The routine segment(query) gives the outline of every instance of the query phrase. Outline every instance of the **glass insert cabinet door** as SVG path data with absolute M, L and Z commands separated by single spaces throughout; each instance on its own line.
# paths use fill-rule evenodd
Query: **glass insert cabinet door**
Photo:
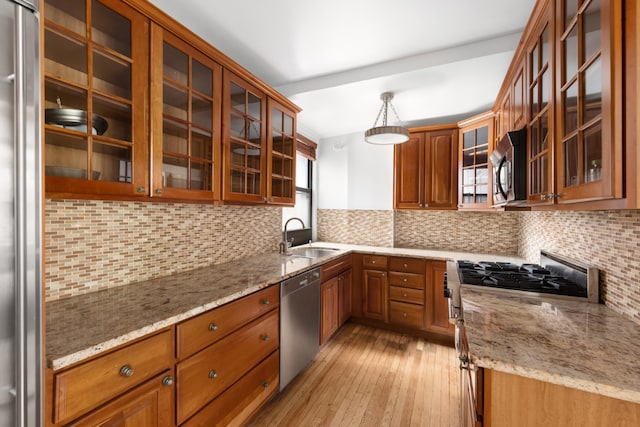
M 490 168 L 489 163 L 490 141 L 493 142 L 494 120 L 492 117 L 469 126 L 462 126 L 460 136 L 460 147 L 461 165 L 459 183 L 460 188 L 459 201 L 461 208 L 488 208 L 492 202 L 490 191 Z
M 558 190 L 557 201 L 615 197 L 613 183 L 615 174 L 622 173 L 616 167 L 615 155 L 621 155 L 620 150 L 615 148 L 618 141 L 622 139 L 620 120 L 621 112 L 614 82 L 621 82 L 620 69 L 615 64 L 620 54 L 622 21 L 621 0 L 562 0 L 558 2 L 557 17 L 559 41 L 557 49 L 560 64 L 557 82 L 560 100 L 558 143 L 557 186 Z
M 269 123 L 269 145 L 270 167 L 268 172 L 269 176 L 269 186 L 266 198 L 269 203 L 294 204 L 296 186 L 295 182 L 296 160 L 296 113 L 272 99 L 268 99 Z
M 152 107 L 152 133 L 153 197 L 214 200 L 219 199 L 220 189 L 218 176 L 214 171 L 219 170 L 221 122 L 220 116 L 222 67 L 185 42 L 153 24 L 151 32 L 153 69 L 151 78 L 153 98 Z
M 44 38 L 44 92 L 45 190 L 49 193 L 56 192 L 148 195 L 148 168 L 145 156 L 144 110 L 145 82 L 148 78 L 148 67 L 145 60 L 148 56 L 148 36 L 144 17 L 120 2 L 107 0 L 48 0 L 43 4 Z
M 550 132 L 553 128 L 552 124 L 553 114 L 550 99 L 553 97 L 551 55 L 551 29 L 552 9 L 549 5 L 536 31 L 527 51 L 529 72 L 528 85 L 529 97 L 528 120 L 528 190 L 527 197 L 529 203 L 553 203 L 552 190 L 552 179 L 550 163 L 552 148 Z
M 231 201 L 264 202 L 266 195 L 266 119 L 266 97 L 264 93 L 252 85 L 225 69 L 224 78 L 223 96 L 225 100 L 223 115 L 223 126 L 225 130 L 223 137 L 224 168 L 223 175 L 223 199 Z

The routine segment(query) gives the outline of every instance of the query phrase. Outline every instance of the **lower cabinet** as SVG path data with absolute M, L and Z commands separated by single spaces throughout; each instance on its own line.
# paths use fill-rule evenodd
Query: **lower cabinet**
M 351 316 L 351 255 L 347 255 L 336 260 L 329 262 L 321 267 L 321 312 L 320 325 L 320 345 L 324 344 Z
M 483 427 L 535 426 L 556 427 L 593 427 L 610 426 L 633 427 L 640 425 L 640 404 L 634 403 L 576 389 L 489 369 L 484 369 L 483 406 Z
M 178 424 L 182 423 L 227 389 L 268 356 L 279 348 L 279 312 L 274 310 L 183 361 L 178 363 L 176 369 L 177 386 L 176 395 L 176 416 Z
M 352 302 L 352 309 L 356 319 L 375 326 L 397 327 L 402 330 L 413 331 L 449 342 L 454 335 L 454 327 L 449 324 L 447 299 L 443 296 L 446 267 L 446 262 L 421 258 L 373 255 L 362 255 L 355 258 L 362 264 L 355 271 L 361 273 L 353 284 L 352 294 L 360 298 Z
M 73 427 L 115 426 L 130 427 L 146 426 L 165 427 L 173 426 L 173 387 L 171 371 L 167 371 L 128 392 L 92 413 L 66 425 L 66 426 Z
M 159 407 L 156 403 L 173 399 L 173 381 L 172 374 L 174 345 L 172 328 L 140 340 L 73 367 L 52 373 L 53 399 L 52 417 L 46 420 L 53 425 L 95 425 L 94 420 L 102 419 L 107 420 L 122 415 L 124 420 L 139 420 L 166 420 L 167 416 L 172 419 L 172 405 Z M 166 425 L 152 423 L 144 424 L 135 423 L 130 425 Z M 134 411 L 143 411 L 138 416 Z M 115 404 L 119 401 L 127 406 Z
M 82 363 L 56 371 L 47 370 L 46 412 L 45 425 L 50 427 L 71 426 L 108 426 L 145 427 L 241 425 L 279 389 L 279 286 L 272 286 L 204 313 Z

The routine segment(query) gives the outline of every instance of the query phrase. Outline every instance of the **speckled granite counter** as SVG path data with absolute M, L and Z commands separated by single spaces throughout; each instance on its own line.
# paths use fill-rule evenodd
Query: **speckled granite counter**
M 510 260 L 514 258 L 443 251 L 390 248 L 318 243 L 313 245 L 339 249 L 335 254 L 315 259 L 286 256 L 275 253 L 258 255 L 248 258 L 160 278 L 47 303 L 46 330 L 46 352 L 48 368 L 59 369 L 94 355 L 239 298 L 338 257 L 350 251 L 391 255 L 419 256 L 447 260 L 465 258 Z
M 546 298 L 530 297 L 479 290 L 468 285 L 462 285 L 461 291 L 465 322 L 472 360 L 479 366 L 634 402 L 640 403 L 640 365 L 637 360 L 640 353 L 640 327 L 603 305 Z

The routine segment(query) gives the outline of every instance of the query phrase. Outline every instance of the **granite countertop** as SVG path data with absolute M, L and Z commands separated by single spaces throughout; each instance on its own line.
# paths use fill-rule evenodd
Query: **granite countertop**
M 515 258 L 446 251 L 392 248 L 324 243 L 320 242 L 309 246 L 337 248 L 335 254 L 315 259 L 288 256 L 275 253 L 266 253 L 169 276 L 50 302 L 46 306 L 46 347 L 47 367 L 54 369 L 60 369 L 132 340 L 138 338 L 254 292 L 353 251 L 376 254 L 415 256 L 444 260 L 465 259 L 490 259 L 510 260 Z
M 531 297 L 478 289 L 470 285 L 461 285 L 463 310 L 471 359 L 478 366 L 505 372 L 629 401 L 640 403 L 640 365 L 637 358 L 640 353 L 640 327 L 604 305 L 542 297 Z

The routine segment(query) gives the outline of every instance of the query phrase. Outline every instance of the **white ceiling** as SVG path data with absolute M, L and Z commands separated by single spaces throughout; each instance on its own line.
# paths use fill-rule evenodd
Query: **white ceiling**
M 149 0 L 301 107 L 303 111 L 298 115 L 299 131 L 312 138 L 317 139 L 363 131 L 372 126 L 381 106 L 380 93 L 387 91 L 395 92 L 393 104 L 401 120 L 408 126 L 454 121 L 488 109 L 494 101 L 535 0 L 268 0 L 186 0 Z

